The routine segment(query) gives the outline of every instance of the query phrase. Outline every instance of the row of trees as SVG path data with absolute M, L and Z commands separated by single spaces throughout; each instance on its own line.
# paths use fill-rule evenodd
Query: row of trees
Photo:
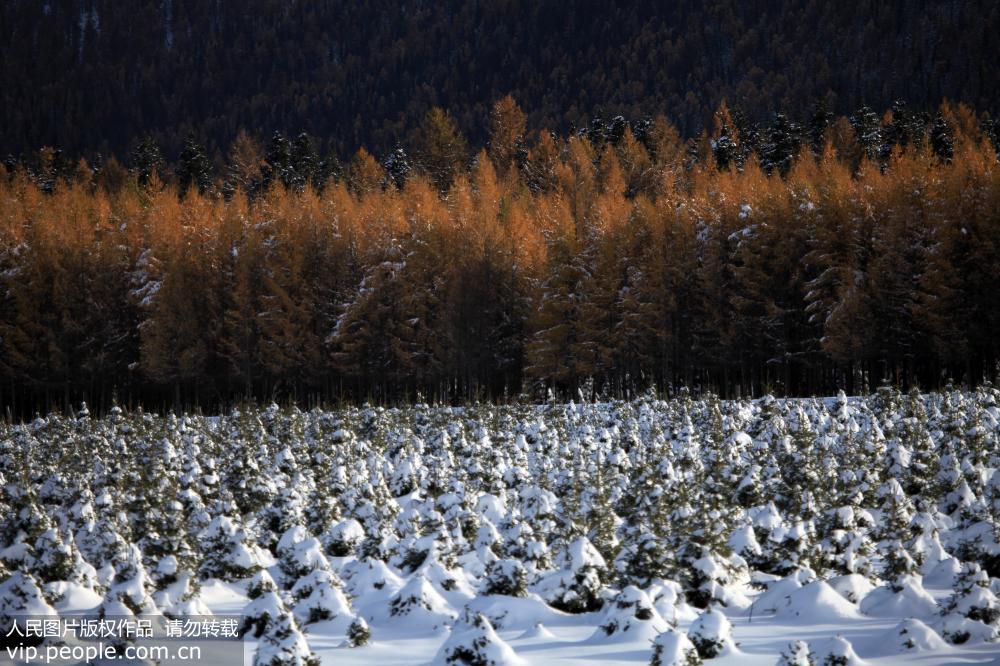
M 714 133 L 686 143 L 665 120 L 637 127 L 622 122 L 563 139 L 545 131 L 530 137 L 518 106 L 509 97 L 494 105 L 489 146 L 467 164 L 460 134 L 446 112 L 434 111 L 424 123 L 429 135 L 418 159 L 396 150 L 382 164 L 360 149 L 342 173 L 323 176 L 314 160 L 240 140 L 225 178 L 204 177 L 181 164 L 175 184 L 164 185 L 155 159 L 115 178 L 82 164 L 52 179 L 16 170 L 0 177 L 0 384 L 3 404 L 22 415 L 76 400 L 210 407 L 243 397 L 311 402 L 338 399 L 471 399 L 540 391 L 610 393 L 688 385 L 730 394 L 858 391 L 884 378 L 931 387 L 950 377 L 973 383 L 996 375 L 1000 318 L 1000 183 L 995 146 L 970 110 L 944 106 L 936 120 L 891 111 L 884 119 L 816 117 L 802 128 L 782 117 L 756 136 L 722 106 Z

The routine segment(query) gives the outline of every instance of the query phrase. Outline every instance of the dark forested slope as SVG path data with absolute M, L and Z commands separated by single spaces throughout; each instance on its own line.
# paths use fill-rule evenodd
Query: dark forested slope
M 865 104 L 884 109 L 897 97 L 918 108 L 933 109 L 944 97 L 983 110 L 996 108 L 1000 76 L 994 57 L 1000 53 L 1000 10 L 994 2 L 770 2 L 735 0 L 615 3 L 505 0 L 492 2 L 366 0 L 361 2 L 274 0 L 131 0 L 12 1 L 0 3 L 0 151 L 16 153 L 52 144 L 75 154 L 99 151 L 124 154 L 138 137 L 151 132 L 170 155 L 179 152 L 184 137 L 193 129 L 211 149 L 227 146 L 241 126 L 263 137 L 278 129 L 321 136 L 329 149 L 347 153 L 362 144 L 382 153 L 403 139 L 431 106 L 447 107 L 473 142 L 483 138 L 490 103 L 510 92 L 528 112 L 530 126 L 566 131 L 598 114 L 638 117 L 663 113 L 689 136 L 698 132 L 723 97 L 761 119 L 779 109 L 796 114 L 822 96 L 832 111 L 846 114 Z

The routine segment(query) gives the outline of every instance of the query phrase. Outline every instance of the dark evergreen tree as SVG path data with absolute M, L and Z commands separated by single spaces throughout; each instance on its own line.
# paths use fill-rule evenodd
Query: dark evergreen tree
M 405 151 L 401 146 L 397 146 L 385 159 L 382 165 L 386 175 L 386 186 L 390 184 L 395 185 L 396 188 L 402 189 L 412 168 L 409 158 Z
M 317 182 L 322 183 L 321 163 L 313 141 L 307 133 L 303 132 L 297 136 L 291 146 L 290 165 L 292 173 L 290 179 L 290 186 L 297 191 L 301 191 L 308 185 L 316 186 Z
M 922 113 L 910 111 L 904 101 L 896 100 L 891 106 L 891 120 L 887 125 L 884 132 L 885 144 L 883 148 L 883 159 L 888 159 L 893 146 L 897 146 L 904 150 L 910 147 L 918 147 L 923 142 L 926 122 L 926 116 Z
M 1000 120 L 991 118 L 987 113 L 981 123 L 982 131 L 985 137 L 989 140 L 998 159 L 1000 159 Z
M 154 173 L 162 172 L 164 161 L 159 146 L 151 135 L 146 135 L 139 143 L 133 151 L 131 156 L 132 170 L 135 174 L 138 183 L 143 186 L 147 185 Z
M 199 194 L 204 194 L 211 185 L 211 166 L 204 150 L 193 135 L 188 135 L 181 153 L 176 173 L 180 197 L 183 197 L 192 186 L 196 187 Z
M 315 190 L 321 190 L 329 182 L 342 180 L 344 175 L 344 166 L 335 152 L 331 150 L 320 162 L 312 183 Z
M 876 113 L 869 106 L 864 106 L 849 118 L 850 123 L 855 133 L 855 138 L 864 155 L 871 161 L 876 162 L 883 157 L 883 139 L 881 123 Z
M 629 126 L 626 120 L 623 116 L 619 115 L 610 120 L 605 129 L 604 136 L 604 140 L 611 145 L 617 146 L 623 138 L 626 130 Z
M 727 124 L 723 124 L 720 129 L 720 135 L 714 142 L 712 148 L 718 170 L 727 170 L 737 157 L 738 147 L 730 135 L 730 129 Z
M 942 114 L 939 113 L 935 118 L 931 127 L 929 141 L 933 152 L 941 161 L 950 162 L 954 154 L 953 136 L 952 131 Z
M 265 161 L 261 169 L 264 186 L 267 187 L 275 183 L 279 182 L 287 188 L 293 183 L 295 173 L 292 162 L 292 148 L 290 143 L 281 132 L 275 132 L 270 141 L 265 156 Z
M 741 170 L 752 154 L 761 150 L 762 144 L 761 130 L 757 123 L 741 108 L 736 108 L 732 115 L 735 133 L 739 137 L 738 146 L 735 157 L 737 168 Z
M 761 151 L 761 166 L 769 175 L 776 170 L 780 175 L 785 176 L 789 172 L 800 149 L 801 139 L 799 126 L 789 120 L 784 114 L 778 112 L 768 133 L 768 138 Z
M 819 156 L 823 151 L 826 138 L 826 132 L 832 121 L 833 115 L 828 109 L 825 100 L 820 99 L 815 105 L 808 126 L 808 136 L 810 149 L 815 156 Z

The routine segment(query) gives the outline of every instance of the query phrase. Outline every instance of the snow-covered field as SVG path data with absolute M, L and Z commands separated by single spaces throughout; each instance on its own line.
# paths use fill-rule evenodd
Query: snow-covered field
M 0 628 L 18 614 L 84 614 L 241 615 L 247 662 L 355 664 L 786 664 L 1000 664 L 1000 390 L 984 389 L 907 396 L 886 388 L 865 399 L 721 401 L 686 397 L 575 405 L 373 408 L 305 412 L 271 409 L 211 417 L 164 418 L 117 412 L 103 419 L 52 417 L 0 430 Z

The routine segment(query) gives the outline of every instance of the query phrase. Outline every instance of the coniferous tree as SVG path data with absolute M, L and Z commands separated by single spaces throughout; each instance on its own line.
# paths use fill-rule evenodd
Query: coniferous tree
M 439 192 L 447 192 L 468 158 L 468 148 L 465 138 L 450 115 L 440 107 L 434 107 L 425 116 L 417 130 L 414 142 L 414 153 L 420 168 L 429 174 Z
M 386 185 L 392 184 L 398 189 L 402 189 L 405 184 L 412 167 L 409 157 L 401 146 L 398 146 L 387 155 L 382 164 L 384 170 L 386 175 Z
M 946 162 L 951 161 L 954 155 L 954 148 L 952 132 L 942 113 L 937 113 L 930 130 L 929 140 L 932 151 L 939 159 Z
M 784 177 L 788 174 L 799 152 L 801 140 L 799 127 L 794 123 L 790 122 L 785 115 L 780 113 L 775 116 L 773 124 L 768 133 L 768 137 L 761 150 L 761 167 L 769 174 L 776 170 Z
M 231 198 L 237 188 L 243 191 L 246 196 L 251 199 L 255 198 L 259 190 L 264 185 L 263 160 L 258 143 L 244 131 L 240 130 L 229 147 L 228 164 L 222 190 L 227 199 Z
M 294 173 L 290 182 L 293 189 L 300 192 L 307 186 L 311 185 L 315 187 L 323 183 L 322 166 L 312 138 L 304 132 L 298 135 L 292 143 L 290 151 L 290 167 Z
M 833 120 L 833 115 L 828 109 L 825 100 L 821 99 L 814 106 L 807 128 L 809 146 L 814 156 L 818 158 L 822 155 L 827 137 L 827 132 Z
M 154 174 L 158 174 L 163 169 L 164 161 L 158 145 L 152 136 L 146 135 L 137 145 L 132 152 L 131 161 L 133 171 L 136 175 L 137 181 L 140 185 L 145 186 L 149 185 Z
M 855 134 L 855 139 L 863 154 L 870 162 L 877 163 L 883 157 L 883 145 L 882 126 L 876 113 L 869 106 L 864 106 L 850 117 L 850 122 Z
M 511 96 L 507 95 L 494 104 L 490 117 L 490 127 L 489 154 L 495 165 L 498 173 L 501 177 L 505 177 L 523 164 L 526 158 L 526 153 L 523 145 L 526 128 L 526 122 L 525 115 Z
M 287 188 L 291 186 L 296 177 L 292 162 L 292 146 L 286 137 L 281 132 L 275 131 L 268 144 L 261 169 L 263 186 L 266 188 L 274 184 L 280 183 Z
M 211 169 L 209 161 L 202 147 L 192 134 L 185 141 L 184 147 L 181 153 L 176 173 L 180 197 L 184 196 L 190 188 L 195 187 L 198 193 L 203 195 L 211 185 Z

